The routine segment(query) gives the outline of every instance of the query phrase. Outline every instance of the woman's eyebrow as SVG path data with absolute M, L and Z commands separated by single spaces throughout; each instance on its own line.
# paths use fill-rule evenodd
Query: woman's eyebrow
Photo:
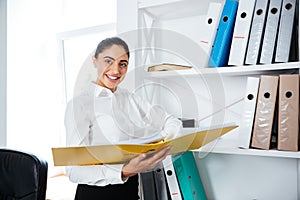
M 108 56 L 104 56 L 104 58 L 108 58 L 114 60 L 114 61 L 116 60 L 112 57 Z
M 114 61 L 117 60 L 115 58 L 108 56 L 104 56 L 104 58 L 108 58 Z M 124 62 L 128 63 L 128 60 L 120 60 L 120 62 Z

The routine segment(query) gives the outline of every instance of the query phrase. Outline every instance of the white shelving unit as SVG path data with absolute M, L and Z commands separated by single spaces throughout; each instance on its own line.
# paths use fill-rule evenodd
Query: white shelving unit
M 300 62 L 292 62 L 288 63 L 280 63 L 265 65 L 260 65 L 238 66 L 225 67 L 213 68 L 195 68 L 185 70 L 169 71 L 151 72 L 147 72 L 146 77 L 151 78 L 173 78 L 179 76 L 184 76 L 189 77 L 202 75 L 205 76 L 213 76 L 217 74 L 221 76 L 247 76 L 264 74 L 285 73 L 294 73 L 298 71 L 300 66 Z
M 200 149 L 195 151 L 195 155 L 199 155 L 198 164 L 200 174 L 205 187 L 208 199 L 219 200 L 260 199 L 285 199 L 289 200 L 300 199 L 300 152 L 292 152 L 272 150 L 244 149 L 238 148 L 238 140 L 239 128 Z M 149 89 L 156 94 L 151 97 L 157 103 L 161 103 L 171 114 L 178 115 L 178 106 L 181 111 L 182 117 L 202 118 L 219 107 L 226 107 L 219 119 L 228 122 L 235 122 L 239 125 L 242 114 L 243 103 L 241 99 L 244 95 L 247 76 L 259 76 L 263 74 L 271 74 L 276 75 L 286 73 L 299 73 L 300 62 L 292 62 L 266 65 L 235 66 L 215 68 L 210 68 L 201 64 L 192 67 L 194 69 L 173 71 L 151 72 L 139 70 L 135 77 L 137 88 L 143 83 L 163 86 L 163 90 Z M 119 29 L 119 33 L 142 29 L 138 38 L 138 45 L 133 47 L 139 49 L 146 44 L 145 53 L 139 51 L 136 56 L 135 65 L 146 68 L 151 65 L 165 62 L 169 63 L 189 65 L 191 63 L 184 63 L 194 51 L 185 48 L 183 57 L 179 58 L 174 57 L 179 51 L 170 56 L 170 52 L 160 52 L 165 42 L 173 37 L 166 37 L 164 32 L 152 32 L 150 28 L 171 31 L 182 35 L 190 40 L 192 45 L 198 42 L 201 35 L 201 26 L 205 23 L 207 10 L 210 2 L 224 3 L 224 0 L 132 0 L 131 7 L 126 12 L 118 11 L 119 21 L 124 28 L 124 23 L 128 23 L 127 28 Z M 118 0 L 119 7 L 126 6 L 125 2 Z M 146 35 L 143 31 L 143 27 L 147 29 Z M 213 96 L 221 98 L 212 100 Z M 154 50 L 148 49 L 152 45 Z M 216 90 L 220 90 L 220 96 Z M 147 60 L 144 55 L 149 56 Z

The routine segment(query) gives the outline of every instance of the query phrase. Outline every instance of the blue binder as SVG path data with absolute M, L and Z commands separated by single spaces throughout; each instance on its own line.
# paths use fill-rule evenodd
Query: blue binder
M 216 35 L 209 62 L 209 66 L 212 67 L 217 67 L 226 66 L 228 65 L 228 61 L 231 44 L 234 27 L 237 10 L 238 6 L 238 2 L 235 0 L 226 0 L 221 17 Z
M 207 200 L 207 198 L 201 180 L 196 163 L 194 159 L 193 153 L 191 151 L 187 151 L 178 157 L 174 157 L 172 158 L 174 167 L 177 177 L 182 194 L 183 198 L 189 200 Z

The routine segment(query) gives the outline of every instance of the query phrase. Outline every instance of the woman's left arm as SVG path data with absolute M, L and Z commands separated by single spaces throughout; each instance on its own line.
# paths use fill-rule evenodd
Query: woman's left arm
M 135 100 L 134 101 L 138 104 L 139 108 L 144 115 L 145 115 L 145 119 L 150 123 L 152 128 L 153 127 L 157 130 L 161 130 L 161 134 L 167 139 L 171 139 L 174 138 L 181 132 L 182 128 L 182 122 L 171 114 L 167 113 L 163 107 L 159 105 L 154 105 L 150 104 L 147 100 L 143 99 L 139 96 L 138 95 L 134 95 Z

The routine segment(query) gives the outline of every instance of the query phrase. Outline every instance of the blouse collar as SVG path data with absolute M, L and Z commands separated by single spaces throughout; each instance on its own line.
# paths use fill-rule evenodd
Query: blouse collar
M 94 92 L 94 96 L 97 97 L 110 97 L 115 93 L 119 90 L 117 88 L 116 91 L 114 93 L 109 89 L 105 87 L 99 85 L 94 82 L 92 82 L 95 88 Z

